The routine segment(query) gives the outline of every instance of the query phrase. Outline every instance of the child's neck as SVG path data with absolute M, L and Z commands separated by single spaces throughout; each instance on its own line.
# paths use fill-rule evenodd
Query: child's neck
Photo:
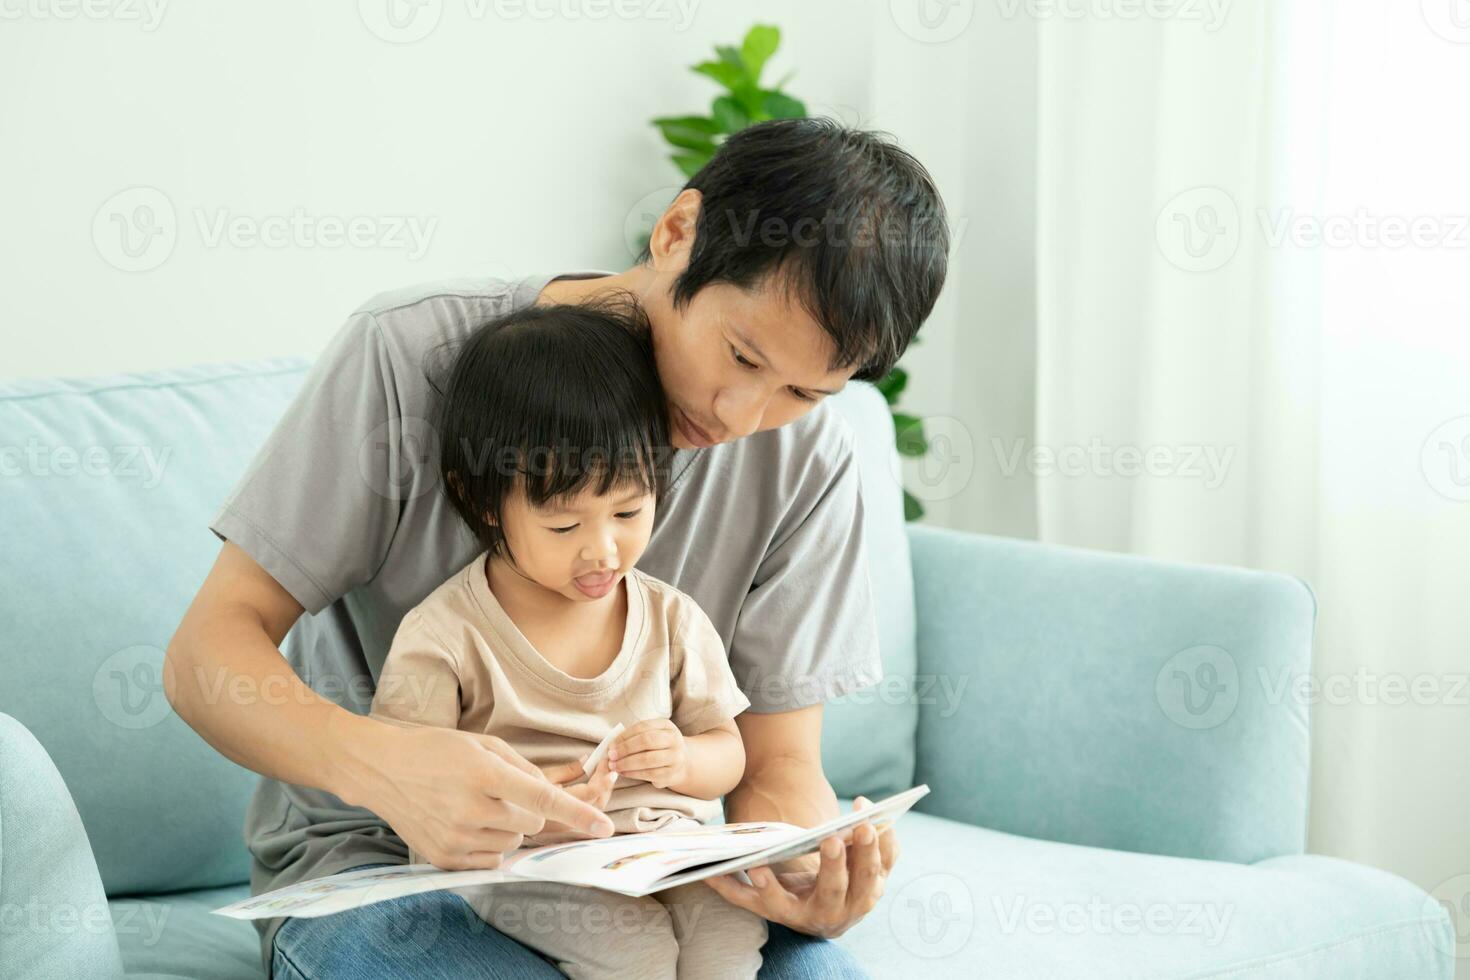
M 486 573 L 491 591 L 510 619 L 543 658 L 568 674 L 579 677 L 596 677 L 612 663 L 621 648 L 627 605 L 627 587 L 626 576 L 608 595 L 596 600 L 577 601 L 546 588 L 527 577 L 501 556 L 486 556 Z

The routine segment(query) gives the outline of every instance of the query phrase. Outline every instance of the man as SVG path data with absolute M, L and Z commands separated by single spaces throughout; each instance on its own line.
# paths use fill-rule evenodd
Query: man
M 824 120 L 787 120 L 756 125 L 727 140 L 659 219 L 638 265 L 624 271 L 438 284 L 378 296 L 356 312 L 323 353 L 296 398 L 210 526 L 226 543 L 169 646 L 165 693 L 179 714 L 221 753 L 263 775 L 245 823 L 254 893 L 364 865 L 405 862 L 408 846 L 451 856 L 445 867 L 486 868 L 551 819 L 605 835 L 608 822 L 496 739 L 455 730 L 397 727 L 365 717 L 387 649 L 403 613 L 474 557 L 476 547 L 439 490 L 431 426 L 437 370 L 476 322 L 522 303 L 579 303 L 619 290 L 636 296 L 647 312 L 675 440 L 671 485 L 639 568 L 691 594 L 716 624 L 752 708 L 737 719 L 747 755 L 746 776 L 726 800 L 727 818 L 812 824 L 837 815 L 836 799 L 819 762 L 822 702 L 879 680 L 881 673 L 862 535 L 862 508 L 850 431 L 822 401 L 853 379 L 879 379 L 894 365 L 932 308 L 945 276 L 948 236 L 942 202 L 922 165 L 883 138 Z M 308 978 L 557 976 L 550 964 L 481 923 L 455 895 L 436 891 L 323 918 L 262 921 L 262 955 L 273 974 Z M 873 908 L 897 853 L 893 835 L 862 824 L 848 847 L 834 837 L 810 858 L 710 887 L 772 921 L 762 977 L 862 974 L 851 957 L 829 942 Z M 219 699 L 239 674 L 259 699 Z

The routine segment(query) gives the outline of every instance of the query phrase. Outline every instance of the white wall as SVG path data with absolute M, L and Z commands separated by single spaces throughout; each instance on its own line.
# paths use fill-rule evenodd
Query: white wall
M 646 0 L 572 4 L 557 0 L 390 0 L 433 30 L 411 44 L 386 42 L 388 0 L 308 4 L 280 0 L 203 6 L 156 0 L 157 20 L 141 0 L 93 0 L 108 17 L 62 19 L 68 0 L 17 0 L 0 5 L 0 265 L 7 281 L 0 295 L 0 378 L 98 374 L 318 351 L 352 308 L 378 290 L 443 277 L 589 267 L 622 268 L 631 262 L 623 226 L 647 193 L 681 182 L 648 118 L 704 110 L 718 88 L 685 69 L 757 22 L 777 23 L 785 34 L 769 78 L 798 70 L 790 89 L 816 111 L 854 119 L 867 112 L 872 21 L 866 10 L 835 0 L 801 3 Z M 365 218 L 368 245 L 328 247 L 316 234 L 274 246 L 213 236 L 222 217 L 255 231 L 300 211 L 315 232 L 323 222 Z M 164 230 L 134 261 L 121 251 L 120 221 L 146 218 L 139 205 L 154 207 L 150 227 Z M 421 250 L 407 234 L 392 235 L 398 217 L 430 231 Z

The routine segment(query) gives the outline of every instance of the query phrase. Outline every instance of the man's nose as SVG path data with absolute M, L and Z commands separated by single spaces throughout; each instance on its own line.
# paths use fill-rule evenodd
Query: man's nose
M 732 438 L 742 438 L 751 434 L 759 429 L 769 398 L 769 393 L 763 388 L 747 388 L 743 389 L 727 389 L 716 407 L 716 416 Z

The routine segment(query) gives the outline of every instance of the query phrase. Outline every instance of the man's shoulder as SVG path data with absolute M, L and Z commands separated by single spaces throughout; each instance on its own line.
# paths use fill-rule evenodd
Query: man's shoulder
M 746 471 L 758 473 L 775 473 L 825 480 L 849 464 L 854 454 L 855 436 L 849 421 L 828 398 L 800 418 L 779 428 L 763 431 L 728 445 L 759 460 L 759 466 Z
M 692 620 L 708 620 L 708 615 L 692 596 L 666 581 L 635 567 L 630 570 L 629 578 L 637 581 L 646 598 L 648 613 L 669 624 L 671 633 L 679 631 Z
M 474 305 L 501 303 L 512 297 L 523 279 L 486 276 L 443 279 L 407 285 L 380 292 L 368 298 L 354 310 L 354 314 L 366 314 L 382 320 L 389 317 L 434 316 L 436 306 L 461 304 Z
M 507 279 L 495 277 L 479 277 L 440 280 L 409 285 L 378 293 L 359 305 L 352 313 L 353 319 L 370 321 L 391 348 L 416 350 L 434 342 L 452 339 L 466 334 L 484 319 L 510 311 L 523 293 L 530 287 L 530 279 Z

